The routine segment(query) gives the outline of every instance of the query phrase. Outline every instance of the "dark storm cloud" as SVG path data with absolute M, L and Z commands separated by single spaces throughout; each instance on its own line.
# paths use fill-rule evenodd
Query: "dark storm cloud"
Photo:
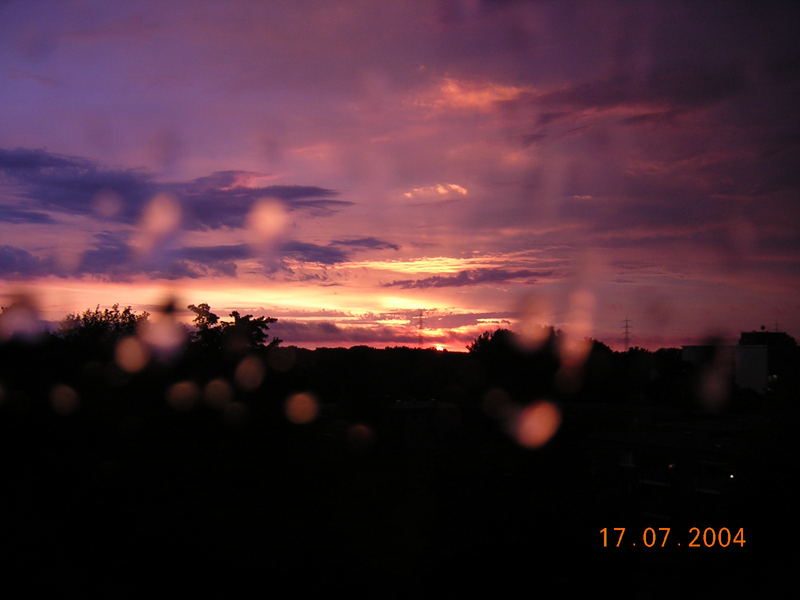
M 540 271 L 524 269 L 520 270 L 494 269 L 489 268 L 485 269 L 465 270 L 451 276 L 436 276 L 415 280 L 398 280 L 383 284 L 384 287 L 400 287 L 404 289 L 414 289 L 456 287 L 507 282 L 515 280 L 527 280 L 528 284 L 540 277 L 547 277 L 552 275 L 554 271 Z
M 366 249 L 379 250 L 388 249 L 399 250 L 399 246 L 393 243 L 378 239 L 374 237 L 364 237 L 366 238 L 361 238 L 346 240 L 335 240 L 331 242 L 331 245 L 335 245 Z
M 642 203 L 633 195 L 626 195 L 609 200 L 605 197 L 598 196 L 590 200 L 564 200 L 559 209 L 561 218 L 581 224 L 583 233 L 598 233 L 625 230 L 637 227 L 660 227 L 664 228 L 686 226 L 693 226 L 704 223 L 715 222 L 723 218 L 725 214 L 725 203 L 685 189 L 674 190 L 667 186 L 662 187 L 655 183 L 648 186 L 648 203 Z
M 22 279 L 46 275 L 66 276 L 79 275 L 92 275 L 114 280 L 126 280 L 133 276 L 144 274 L 154 277 L 169 279 L 215 276 L 235 276 L 237 272 L 236 261 L 248 259 L 262 259 L 247 245 L 190 246 L 158 249 L 147 255 L 139 254 L 129 243 L 131 233 L 124 231 L 96 233 L 92 247 L 84 253 L 76 268 L 70 270 L 60 266 L 52 257 L 40 258 L 21 248 L 7 245 L 0 246 L 0 276 L 13 277 Z M 339 248 L 296 241 L 287 241 L 280 245 L 275 263 L 267 271 L 274 272 L 294 273 L 282 260 L 288 257 L 300 262 L 328 265 L 345 262 L 350 258 Z M 319 280 L 321 285 L 330 285 L 322 275 L 300 275 L 293 278 L 305 281 Z
M 84 254 L 78 266 L 73 274 L 90 275 L 97 276 L 111 280 L 126 280 L 136 275 L 146 274 L 152 277 L 172 280 L 185 277 L 195 278 L 211 275 L 235 275 L 235 266 L 233 262 L 209 257 L 205 260 L 195 260 L 184 255 L 181 250 L 158 249 L 147 255 L 140 254 L 129 244 L 130 232 L 103 232 L 96 235 L 94 246 Z
M 87 160 L 74 157 L 70 157 L 53 154 L 41 149 L 32 149 L 18 148 L 13 150 L 5 149 L 0 149 L 0 170 L 20 170 L 37 171 L 42 169 L 55 168 L 74 168 L 78 167 L 87 168 L 91 168 L 91 163 Z
M 543 141 L 547 138 L 547 134 L 536 133 L 534 134 L 527 134 L 519 136 L 520 141 L 522 146 L 526 148 Z
M 95 235 L 94 246 L 84 254 L 78 268 L 78 272 L 94 274 L 111 272 L 115 270 L 130 269 L 129 264 L 132 260 L 133 253 L 128 244 L 129 232 L 102 232 Z
M 761 158 L 766 159 L 772 159 L 775 157 L 782 157 L 783 154 L 793 153 L 797 154 L 800 150 L 800 132 L 796 131 L 792 131 L 777 134 L 766 138 L 763 141 L 764 149 L 761 154 Z
M 0 181 L 7 182 L 11 190 L 28 201 L 31 207 L 72 214 L 90 214 L 93 209 L 93 199 L 98 192 L 109 190 L 119 193 L 125 201 L 117 217 L 118 221 L 132 223 L 138 217 L 141 207 L 157 190 L 149 175 L 140 171 L 104 169 L 95 163 L 86 159 L 54 154 L 46 151 L 19 148 L 11 150 L 0 148 Z
M 11 192 L 28 201 L 29 207 L 22 212 L 11 207 L 2 207 L 3 211 L 30 222 L 47 222 L 39 209 L 70 214 L 88 215 L 94 212 L 94 199 L 100 192 L 113 191 L 122 198 L 120 210 L 112 219 L 121 223 L 134 224 L 138 219 L 145 203 L 156 194 L 165 192 L 174 194 L 183 204 L 185 228 L 193 229 L 213 229 L 225 226 L 240 227 L 252 205 L 258 199 L 267 197 L 277 199 L 289 210 L 304 210 L 316 215 L 328 215 L 352 203 L 335 198 L 337 191 L 314 186 L 282 185 L 246 187 L 240 183 L 241 178 L 256 174 L 239 171 L 222 171 L 186 182 L 159 183 L 154 180 L 151 174 L 138 169 L 111 169 L 84 158 L 60 155 L 39 149 L 0 149 L 0 183 L 4 183 Z
M 9 277 L 26 277 L 35 276 L 43 273 L 48 270 L 48 264 L 37 257 L 22 249 L 6 245 L 0 246 L 0 276 Z
M 324 246 L 297 241 L 290 241 L 280 244 L 280 255 L 304 262 L 312 262 L 326 264 L 334 264 L 344 262 L 348 259 L 347 253 L 341 249 L 331 246 Z
M 351 326 L 343 327 L 335 323 L 322 321 L 306 322 L 280 319 L 270 327 L 274 335 L 285 340 L 289 340 L 293 343 L 302 343 L 315 342 L 323 345 L 381 344 L 387 345 L 406 344 L 416 344 L 418 340 L 416 331 L 403 328 L 364 326 Z
M 272 334 L 292 344 L 313 344 L 323 347 L 349 346 L 363 344 L 387 347 L 396 346 L 415 346 L 419 343 L 418 332 L 415 326 L 377 326 L 372 323 L 342 325 L 332 321 L 300 321 L 279 317 L 277 322 L 271 325 Z M 432 337 L 427 336 L 426 341 L 432 344 L 436 342 L 465 343 L 474 340 L 476 333 L 472 331 L 448 331 Z M 493 324 L 487 325 L 487 329 L 494 328 Z M 475 325 L 474 320 L 465 324 Z
M 180 261 L 187 261 L 208 266 L 212 271 L 232 275 L 236 272 L 234 261 L 252 258 L 256 259 L 260 258 L 249 245 L 226 245 L 199 247 L 184 247 L 170 252 L 169 256 Z M 290 258 L 303 263 L 317 263 L 328 265 L 345 262 L 350 259 L 347 253 L 330 245 L 326 246 L 294 240 L 289 240 L 278 245 L 274 264 L 267 257 L 263 257 L 265 268 L 270 272 L 281 270 L 291 272 L 282 259 Z M 304 280 L 325 279 L 318 275 L 310 275 L 300 278 Z
M 14 206 L 0 205 L 0 222 L 13 223 L 17 223 L 50 224 L 55 222 L 48 214 L 42 212 L 29 210 Z
M 146 275 L 156 278 L 172 279 L 214 276 L 235 276 L 237 272 L 237 261 L 251 259 L 260 261 L 268 273 L 281 272 L 287 276 L 306 281 L 319 280 L 320 285 L 336 285 L 319 275 L 298 275 L 286 264 L 285 259 L 290 258 L 301 263 L 312 263 L 328 265 L 349 261 L 349 255 L 339 248 L 291 240 L 279 244 L 273 257 L 260 256 L 248 245 L 185 246 L 176 248 L 158 247 L 144 255 L 131 245 L 131 231 L 107 231 L 96 234 L 92 246 L 83 255 L 75 269 L 68 269 L 58 264 L 53 257 L 39 258 L 23 249 L 10 246 L 0 246 L 0 276 L 14 277 L 22 279 L 45 275 L 67 276 L 90 275 L 113 280 L 126 280 L 137 275 Z
M 331 322 L 321 321 L 312 321 L 308 322 L 285 319 L 278 319 L 278 322 L 270 327 L 277 333 L 279 330 L 281 335 L 293 341 L 300 341 L 336 338 L 340 338 L 342 330 L 335 324 Z
M 276 185 L 252 188 L 243 186 L 238 183 L 241 177 L 255 175 L 252 173 L 228 170 L 216 172 L 209 176 L 196 179 L 190 182 L 163 185 L 163 189 L 173 193 L 179 198 L 184 200 L 184 206 L 187 213 L 186 226 L 191 229 L 201 229 L 216 228 L 223 226 L 238 227 L 243 224 L 243 219 L 254 202 L 261 198 L 277 198 L 290 210 L 304 209 L 316 215 L 327 215 L 353 203 L 335 199 L 337 192 L 329 189 L 312 186 L 286 185 Z
M 676 118 L 682 114 L 682 109 L 669 109 L 667 110 L 657 110 L 624 118 L 619 121 L 623 124 L 635 126 L 642 125 L 673 125 Z
M 687 109 L 709 105 L 735 95 L 745 90 L 746 82 L 742 66 L 736 64 L 720 65 L 706 65 L 699 63 L 679 63 L 659 66 L 643 76 L 620 76 L 577 84 L 539 97 L 537 102 L 545 106 L 584 108 L 609 108 L 629 104 L 639 104 Z
M 210 246 L 184 247 L 176 251 L 176 254 L 183 259 L 201 262 L 213 263 L 219 261 L 228 261 L 245 259 L 253 257 L 253 253 L 249 246 L 241 244 L 239 245 L 222 245 Z

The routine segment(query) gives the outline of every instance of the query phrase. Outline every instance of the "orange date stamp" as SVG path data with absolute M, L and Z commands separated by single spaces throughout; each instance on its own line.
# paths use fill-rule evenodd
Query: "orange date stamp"
M 712 527 L 690 527 L 682 531 L 668 527 L 648 527 L 641 529 L 615 527 L 599 529 L 601 543 L 603 548 L 655 548 L 659 549 L 698 548 L 714 548 L 718 549 L 735 548 L 742 548 L 747 544 L 744 528 Z

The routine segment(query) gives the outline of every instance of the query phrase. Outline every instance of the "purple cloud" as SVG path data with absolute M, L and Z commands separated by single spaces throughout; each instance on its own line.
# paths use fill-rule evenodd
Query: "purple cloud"
M 30 253 L 22 249 L 5 245 L 0 246 L 0 276 L 7 277 L 28 277 L 43 274 L 48 270 L 48 264 Z
M 487 268 L 462 271 L 453 276 L 432 276 L 427 278 L 415 280 L 398 280 L 383 284 L 384 287 L 400 287 L 406 289 L 418 289 L 468 286 L 497 283 L 504 283 L 512 281 L 522 280 L 527 283 L 534 283 L 537 278 L 551 276 L 554 271 L 541 271 L 525 269 L 518 270 L 498 269 Z
M 395 250 L 399 250 L 399 245 L 372 237 L 364 237 L 366 238 L 361 238 L 345 240 L 333 240 L 330 245 L 343 246 L 355 248 L 377 250 L 390 249 Z
M 27 209 L 12 205 L 0 205 L 0 222 L 12 223 L 17 224 L 23 223 L 46 224 L 51 224 L 55 222 L 47 213 Z
M 317 186 L 279 185 L 247 187 L 239 183 L 239 177 L 254 174 L 241 171 L 220 171 L 208 176 L 184 182 L 163 183 L 155 181 L 152 175 L 140 169 L 113 169 L 84 158 L 56 154 L 40 149 L 0 149 L 0 174 L 9 193 L 25 200 L 25 209 L 5 205 L 0 212 L 0 219 L 4 211 L 10 218 L 44 223 L 42 209 L 65 214 L 94 215 L 94 200 L 99 193 L 112 191 L 122 199 L 118 212 L 107 219 L 128 224 L 136 223 L 146 202 L 159 193 L 173 193 L 184 206 L 184 227 L 192 230 L 242 226 L 248 212 L 255 201 L 265 197 L 278 199 L 289 211 L 304 210 L 314 215 L 328 215 L 353 203 L 335 198 L 338 192 Z
M 743 92 L 747 88 L 743 65 L 735 64 L 679 63 L 660 65 L 643 74 L 623 75 L 576 84 L 535 98 L 534 102 L 538 105 L 575 109 L 596 108 L 609 108 L 628 104 L 686 110 L 706 106 Z

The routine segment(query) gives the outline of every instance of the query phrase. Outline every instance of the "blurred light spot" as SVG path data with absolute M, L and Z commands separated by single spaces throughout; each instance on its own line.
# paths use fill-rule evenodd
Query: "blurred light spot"
M 163 357 L 169 357 L 174 355 L 180 350 L 187 338 L 186 329 L 169 314 L 160 314 L 142 322 L 139 331 L 139 336 L 156 355 Z
M 574 369 L 579 367 L 584 363 L 590 352 L 593 344 L 589 338 L 581 338 L 565 333 L 562 338 L 559 345 L 559 350 L 562 362 L 565 367 L 569 369 Z
M 580 368 L 588 356 L 591 349 L 591 343 L 587 338 L 592 332 L 593 315 L 595 304 L 595 297 L 591 292 L 583 290 L 572 293 L 569 299 L 569 315 L 564 327 L 564 335 L 560 336 L 559 353 L 563 367 L 569 371 Z
M 316 400 L 311 394 L 305 393 L 298 393 L 289 397 L 286 402 L 286 415 L 289 421 L 296 424 L 305 424 L 311 422 L 317 417 L 319 410 L 318 404 Z
M 200 395 L 199 387 L 193 381 L 181 381 L 170 386 L 166 393 L 167 402 L 173 409 L 181 411 L 188 410 L 194 407 Z
M 118 366 L 124 371 L 130 373 L 134 373 L 143 369 L 149 360 L 149 352 L 139 339 L 133 336 L 128 336 L 120 340 L 117 344 L 115 350 L 115 360 Z
M 262 361 L 256 356 L 250 355 L 241 360 L 236 369 L 234 375 L 234 380 L 239 388 L 246 391 L 252 391 L 258 388 L 262 384 L 264 377 L 264 367 Z
M 728 373 L 723 369 L 713 367 L 706 370 L 701 378 L 700 389 L 700 397 L 702 402 L 706 408 L 713 411 L 722 408 L 725 403 L 729 389 L 728 378 Z
M 529 295 L 522 300 L 519 307 L 517 316 L 518 320 L 519 342 L 526 350 L 538 350 L 549 340 L 552 330 L 551 325 L 553 318 L 549 301 L 545 297 Z
M 711 362 L 701 370 L 698 393 L 701 402 L 706 410 L 715 411 L 722 409 L 729 399 L 730 386 L 733 369 L 734 357 L 732 348 L 722 346 L 715 343 L 714 353 Z
M 364 424 L 352 424 L 347 430 L 347 439 L 352 448 L 356 450 L 364 450 L 370 447 L 374 440 L 374 434 L 371 428 Z
M 140 252 L 149 253 L 158 242 L 179 228 L 182 217 L 182 212 L 180 204 L 174 196 L 162 193 L 155 196 L 147 203 L 143 210 L 137 234 L 132 241 L 132 245 L 137 248 Z
M 256 201 L 247 216 L 246 221 L 246 226 L 250 243 L 256 246 L 262 246 L 270 242 L 279 235 L 286 225 L 287 217 L 285 208 L 277 199 L 263 198 Z
M 100 191 L 95 194 L 92 200 L 92 208 L 97 215 L 103 218 L 112 218 L 118 216 L 122 210 L 123 206 L 123 201 L 120 195 L 112 190 L 106 189 Z
M 580 366 L 569 366 L 564 365 L 556 372 L 555 377 L 556 388 L 562 393 L 569 395 L 579 391 L 583 382 L 583 378 Z
M 217 408 L 222 408 L 233 400 L 233 390 L 229 383 L 223 379 L 218 378 L 207 383 L 204 389 L 203 396 L 207 405 Z
M 443 345 L 439 344 L 438 343 L 435 347 L 436 351 L 442 352 L 445 349 Z
M 523 409 L 516 418 L 515 436 L 519 444 L 525 447 L 536 448 L 541 447 L 549 441 L 559 428 L 561 420 L 560 412 L 554 404 L 548 401 L 539 401 Z
M 734 479 L 734 477 L 735 479 L 734 474 L 730 474 L 729 477 L 730 479 Z
M 18 338 L 28 341 L 32 341 L 44 331 L 44 325 L 39 316 L 39 311 L 33 299 L 25 294 L 15 296 L 9 306 L 4 307 L 0 315 L 0 340 L 7 340 L 13 338 Z
M 145 207 L 142 216 L 141 225 L 145 231 L 157 237 L 161 237 L 173 232 L 180 224 L 182 213 L 180 204 L 174 196 L 162 193 L 155 196 Z
M 77 392 L 70 386 L 63 384 L 57 384 L 51 389 L 49 397 L 51 408 L 57 413 L 63 415 L 70 414 L 75 411 L 78 405 L 79 399 Z

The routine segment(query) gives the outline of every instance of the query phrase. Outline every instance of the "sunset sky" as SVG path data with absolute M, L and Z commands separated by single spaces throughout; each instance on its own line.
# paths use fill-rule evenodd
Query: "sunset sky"
M 503 1 L 180 2 L 0 1 L 0 305 L 22 292 L 36 297 L 44 319 L 54 321 L 71 311 L 117 303 L 149 310 L 173 296 L 182 305 L 206 302 L 222 316 L 234 309 L 279 318 L 272 330 L 287 343 L 306 346 L 417 345 L 420 310 L 424 343 L 460 350 L 482 330 L 539 323 L 592 336 L 621 349 L 623 319 L 631 319 L 631 344 L 653 348 L 695 342 L 710 334 L 732 335 L 764 325 L 800 335 L 800 51 L 797 3 L 713 2 L 543 2 Z

